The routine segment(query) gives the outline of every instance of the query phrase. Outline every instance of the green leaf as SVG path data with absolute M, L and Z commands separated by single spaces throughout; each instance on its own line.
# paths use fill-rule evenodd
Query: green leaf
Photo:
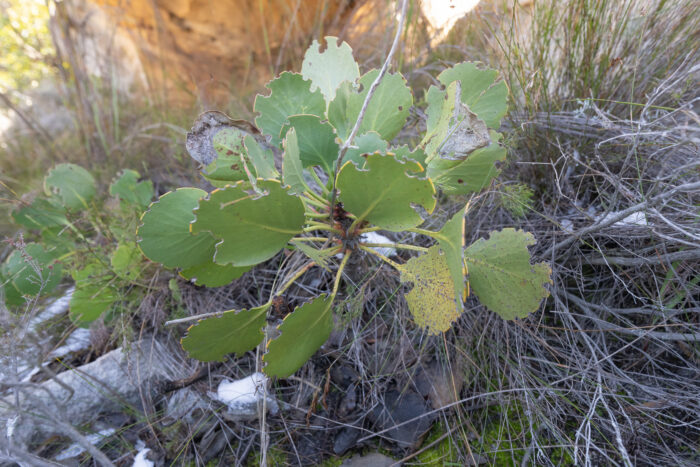
M 10 280 L 12 284 L 21 295 L 35 296 L 40 292 L 45 294 L 51 292 L 60 282 L 62 278 L 62 265 L 56 262 L 56 256 L 53 251 L 46 251 L 42 245 L 34 243 L 27 243 L 23 251 L 17 250 L 12 252 L 3 265 L 3 276 Z
M 283 323 L 278 327 L 282 334 L 275 339 L 270 341 L 263 359 L 266 364 L 263 370 L 267 375 L 282 378 L 290 376 L 300 368 L 329 338 L 333 327 L 332 305 L 334 297 L 324 294 L 305 304 L 295 309 L 295 311 L 285 317 Z
M 293 240 L 290 243 L 299 250 L 316 263 L 320 267 L 328 271 L 330 271 L 328 267 L 328 259 L 337 254 L 331 249 L 325 250 L 320 250 L 316 248 L 305 242 L 300 242 Z
M 363 168 L 365 164 L 365 159 L 363 155 L 373 154 L 376 152 L 386 153 L 389 144 L 381 138 L 381 137 L 377 132 L 371 131 L 355 138 L 354 143 L 354 147 L 352 147 L 347 151 L 343 161 L 353 161 L 359 168 Z
M 122 173 L 109 187 L 109 195 L 118 196 L 121 202 L 137 206 L 141 208 L 146 208 L 152 200 L 154 193 L 153 183 L 150 180 L 138 181 L 140 174 L 133 170 L 125 169 Z
M 395 147 L 389 148 L 389 152 L 393 153 L 397 159 L 409 159 L 414 161 L 418 163 L 423 167 L 427 164 L 425 163 L 427 156 L 424 150 L 417 147 L 412 150 L 406 145 Z
M 21 293 L 17 289 L 8 278 L 0 274 L 0 297 L 4 299 L 4 303 L 8 306 L 19 306 L 25 304 L 25 300 Z M 3 303 L 1 299 L 0 303 Z
M 507 112 L 507 101 L 508 91 L 504 80 L 494 84 L 498 74 L 494 69 L 479 70 L 473 62 L 463 62 L 443 71 L 437 78 L 445 87 L 456 81 L 461 82 L 461 102 L 468 106 L 471 111 L 477 114 L 480 119 L 484 121 L 489 128 L 497 129 L 500 125 L 500 121 Z
M 45 179 L 44 184 L 46 193 L 56 195 L 67 209 L 72 210 L 88 207 L 89 203 L 96 194 L 96 186 L 94 178 L 88 171 L 81 167 L 74 164 L 65 163 L 58 165 L 51 170 Z
M 209 232 L 222 241 L 216 245 L 215 262 L 219 264 L 232 264 L 236 266 L 247 266 L 254 265 L 271 258 L 295 235 L 301 233 L 305 219 L 303 202 L 297 197 L 291 196 L 278 181 L 269 180 L 258 182 L 258 188 L 267 192 L 266 196 L 252 193 L 246 188 L 246 184 L 242 183 L 212 192 L 208 198 L 201 201 L 196 212 L 196 220 L 192 225 L 192 233 Z
M 256 119 L 256 125 L 265 133 L 271 136 L 271 143 L 279 147 L 282 137 L 280 133 L 289 116 L 303 114 L 323 116 L 325 112 L 326 104 L 322 93 L 318 90 L 311 92 L 311 81 L 306 80 L 299 74 L 285 72 L 267 84 L 272 93 L 268 96 L 257 95 L 253 109 L 260 114 Z
M 272 150 L 264 148 L 260 145 L 252 135 L 247 135 L 244 139 L 244 144 L 249 158 L 253 164 L 259 178 L 270 179 L 275 179 L 279 178 L 279 174 L 275 167 L 274 154 Z
M 473 152 L 464 161 L 453 161 L 437 158 L 430 161 L 427 168 L 428 177 L 447 194 L 467 194 L 480 191 L 489 186 L 492 180 L 499 175 L 501 171 L 495 164 L 506 160 L 506 149 L 494 143 L 487 147 L 479 149 Z
M 391 141 L 403 127 L 409 115 L 409 110 L 413 103 L 412 94 L 402 74 L 385 74 L 373 95 L 357 134 L 363 134 L 374 130 L 386 141 Z M 363 75 L 359 82 L 359 90 L 355 90 L 354 86 L 350 83 L 344 83 L 339 87 L 334 100 L 329 104 L 328 113 L 328 119 L 335 129 L 339 137 L 343 140 L 347 139 L 358 117 L 365 98 L 373 82 L 379 74 L 379 70 L 373 70 Z
M 290 187 L 288 192 L 291 194 L 299 195 L 305 192 L 308 188 L 304 179 L 303 168 L 300 158 L 300 151 L 296 131 L 293 127 L 286 134 L 284 144 L 283 167 L 283 180 L 285 185 Z
M 140 276 L 141 257 L 142 258 L 140 250 L 135 242 L 126 242 L 124 243 L 120 243 L 111 256 L 111 260 L 112 271 L 118 276 L 124 279 L 134 280 Z
M 70 313 L 70 317 L 73 322 L 82 327 L 87 326 L 97 319 L 117 301 L 119 297 L 117 292 L 109 283 L 95 284 L 88 280 L 77 282 L 69 304 Z
M 419 163 L 410 160 L 400 161 L 395 159 L 393 155 L 382 155 L 377 153 L 366 157 L 366 170 L 360 170 L 351 162 L 346 162 L 339 173 L 337 185 L 340 191 L 339 199 L 343 202 L 345 210 L 356 215 L 359 220 L 367 220 L 377 226 L 390 231 L 401 231 L 421 224 L 423 220 L 410 204 L 422 205 L 431 214 L 436 203 L 434 186 L 429 179 L 420 179 L 408 174 L 424 172 Z
M 219 287 L 226 285 L 239 278 L 253 267 L 249 266 L 243 267 L 237 267 L 229 265 L 219 265 L 212 261 L 181 270 L 180 275 L 186 279 L 192 281 L 196 286 Z
M 465 225 L 464 217 L 468 204 L 464 210 L 460 210 L 449 220 L 444 225 L 440 231 L 436 233 L 434 237 L 438 242 L 446 261 L 454 285 L 455 299 L 459 309 L 461 310 L 467 294 L 467 289 L 465 286 L 464 255 L 463 257 Z
M 169 268 L 187 268 L 211 261 L 215 252 L 215 239 L 210 235 L 205 233 L 197 235 L 190 234 L 190 224 L 195 218 L 193 211 L 198 205 L 200 199 L 206 195 L 206 191 L 195 188 L 181 188 L 161 196 L 159 200 L 151 204 L 148 210 L 142 216 L 142 224 L 139 228 L 137 233 L 140 238 L 139 246 L 144 255 L 151 260 L 158 262 Z
M 327 123 L 322 123 L 319 117 L 312 115 L 298 115 L 289 117 L 288 121 L 290 126 L 295 129 L 299 148 L 299 157 L 302 163 L 303 167 L 316 166 L 320 166 L 329 174 L 333 173 L 334 164 L 338 156 L 339 151 L 339 147 L 335 140 L 336 136 L 331 126 Z
M 232 310 L 224 312 L 221 316 L 204 319 L 189 328 L 186 336 L 181 341 L 181 345 L 190 357 L 202 361 L 222 361 L 227 354 L 234 353 L 240 355 L 255 348 L 262 340 L 264 336 L 262 330 L 266 322 L 266 314 L 270 304 L 265 305 L 247 310 L 236 311 Z
M 461 307 L 455 302 L 454 284 L 446 258 L 446 254 L 441 254 L 439 245 L 434 245 L 423 255 L 412 258 L 399 268 L 401 283 L 413 282 L 413 288 L 405 296 L 410 311 L 417 325 L 427 330 L 429 335 L 434 335 L 448 330 L 461 314 Z
M 480 239 L 465 249 L 465 260 L 467 267 L 469 283 L 482 304 L 506 319 L 523 318 L 537 310 L 542 299 L 550 295 L 544 284 L 551 283 L 551 268 L 544 262 L 531 265 L 528 247 L 536 242 L 532 234 L 510 228 L 500 231 L 491 232 L 489 240 Z
M 313 84 L 310 90 L 320 89 L 324 96 L 326 101 L 330 102 L 335 96 L 337 87 L 344 81 L 354 82 L 360 75 L 359 68 L 353 57 L 351 47 L 345 42 L 338 46 L 336 37 L 326 36 L 325 40 L 327 45 L 324 51 L 320 53 L 320 44 L 315 40 L 306 52 L 302 65 L 301 75 L 306 79 L 310 79 Z
M 54 227 L 62 227 L 70 224 L 66 217 L 66 209 L 55 200 L 49 199 L 37 198 L 29 205 L 23 205 L 16 210 L 12 212 L 12 217 L 15 222 L 29 229 L 39 229 L 41 230 Z

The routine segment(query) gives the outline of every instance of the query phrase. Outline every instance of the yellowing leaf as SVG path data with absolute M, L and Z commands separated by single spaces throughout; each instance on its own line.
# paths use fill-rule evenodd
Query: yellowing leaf
M 533 234 L 510 228 L 492 232 L 488 240 L 480 239 L 465 249 L 465 261 L 468 267 L 470 285 L 482 304 L 506 319 L 523 318 L 537 310 L 542 299 L 550 295 L 545 285 L 551 282 L 551 269 L 547 263 L 530 264 L 530 256 L 527 247 L 536 243 Z
M 399 268 L 401 283 L 409 282 L 413 284 L 413 288 L 405 296 L 415 321 L 419 326 L 426 329 L 429 335 L 434 335 L 448 330 L 461 314 L 461 307 L 457 306 L 455 299 L 455 289 L 453 280 L 444 254 L 440 253 L 439 245 L 434 245 L 424 255 L 412 258 Z

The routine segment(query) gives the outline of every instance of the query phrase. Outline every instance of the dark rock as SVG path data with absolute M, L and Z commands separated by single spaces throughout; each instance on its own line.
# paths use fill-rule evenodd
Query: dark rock
M 413 447 L 417 444 L 421 437 L 431 426 L 436 417 L 436 413 L 430 413 L 430 408 L 422 396 L 414 391 L 406 391 L 402 394 L 395 390 L 390 390 L 384 394 L 383 403 L 379 405 L 369 414 L 369 418 L 377 431 L 388 430 L 381 435 L 402 447 Z
M 341 467 L 389 467 L 397 463 L 395 460 L 380 453 L 373 453 L 363 456 L 355 456 L 350 459 L 344 461 L 341 465 Z
M 345 427 L 339 431 L 335 438 L 334 443 L 333 450 L 336 455 L 343 455 L 347 451 L 355 446 L 359 437 L 361 432 L 359 429 L 351 427 Z

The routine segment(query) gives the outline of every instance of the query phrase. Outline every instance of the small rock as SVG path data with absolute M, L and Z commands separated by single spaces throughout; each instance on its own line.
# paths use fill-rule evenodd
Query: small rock
M 377 406 L 368 416 L 378 431 L 388 430 L 381 435 L 403 447 L 414 447 L 419 441 L 421 437 L 431 426 L 436 417 L 436 413 L 430 413 L 430 409 L 421 395 L 412 391 L 406 391 L 402 394 L 395 390 L 385 392 L 383 403 Z
M 350 427 L 345 427 L 339 431 L 335 438 L 334 443 L 333 450 L 336 455 L 343 455 L 347 451 L 355 446 L 360 435 L 360 430 L 356 428 Z
M 247 377 L 234 381 L 223 380 L 219 385 L 216 394 L 210 394 L 213 398 L 227 405 L 228 409 L 225 414 L 227 418 L 233 421 L 254 420 L 258 415 L 258 403 L 263 401 L 266 391 L 267 377 L 261 373 L 255 373 Z M 267 410 L 272 414 L 276 414 L 279 409 L 276 400 L 268 395 L 266 400 Z
M 198 392 L 190 388 L 184 388 L 173 392 L 168 400 L 164 415 L 166 419 L 170 419 L 174 422 L 179 420 L 183 420 L 189 423 L 194 422 L 194 411 L 199 409 L 206 410 L 209 405 Z
M 344 461 L 341 465 L 341 467 L 389 467 L 397 463 L 395 460 L 380 453 L 373 453 L 363 456 L 355 456 L 350 459 Z

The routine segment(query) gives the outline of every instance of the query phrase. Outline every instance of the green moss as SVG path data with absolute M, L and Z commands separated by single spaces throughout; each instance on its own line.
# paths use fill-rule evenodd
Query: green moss
M 420 465 L 434 466 L 459 465 L 459 456 L 458 451 L 454 445 L 451 436 L 446 436 L 443 440 L 439 442 L 434 446 L 418 455 L 416 459 Z M 445 427 L 441 424 L 437 424 L 431 431 L 423 443 L 424 446 L 430 445 L 430 443 L 434 442 L 446 433 Z

